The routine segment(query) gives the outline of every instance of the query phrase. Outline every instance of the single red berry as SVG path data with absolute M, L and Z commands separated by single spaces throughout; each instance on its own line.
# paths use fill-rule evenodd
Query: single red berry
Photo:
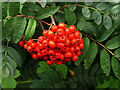
M 75 31 L 74 34 L 75 38 L 80 38 L 80 32 L 79 31 Z
M 65 61 L 69 62 L 71 59 L 69 58 L 65 58 Z
M 55 55 L 55 51 L 51 49 L 51 50 L 48 51 L 48 54 L 51 56 Z
M 84 48 L 84 44 L 82 43 L 79 45 L 81 50 L 82 49 Z
M 55 32 L 57 31 L 58 27 L 57 25 L 53 25 L 51 28 L 52 31 Z
M 43 40 L 42 44 L 44 47 L 48 46 L 48 40 Z
M 71 32 L 68 36 L 68 38 L 72 40 L 73 38 L 74 40 L 74 34 L 72 33 Z
M 62 43 L 57 43 L 57 47 L 60 48 L 64 48 L 64 44 Z
M 65 46 L 69 46 L 70 44 L 70 40 L 68 39 L 66 39 Z
M 54 64 L 58 65 L 62 64 L 62 61 L 58 61 Z
M 37 47 L 36 46 L 36 43 L 32 43 L 31 46 L 33 48 Z
M 61 53 L 60 52 L 56 52 L 55 57 L 55 58 L 59 59 L 61 57 Z
M 78 60 L 78 56 L 76 54 L 74 57 L 73 55 L 72 61 L 74 61 Z
M 72 45 L 76 45 L 77 44 L 77 40 L 76 39 L 72 39 L 71 43 Z
M 38 59 L 38 57 L 36 53 L 33 53 L 32 56 L 33 59 Z
M 61 42 L 65 42 L 66 41 L 66 37 L 67 36 L 64 35 L 60 36 L 58 40 Z
M 27 45 L 30 45 L 34 42 L 32 41 L 34 40 L 30 39 L 27 41 L 26 42 Z
M 84 39 L 80 38 L 80 43 L 84 43 Z
M 61 54 L 60 60 L 64 60 L 64 56 L 65 55 Z
M 68 28 L 66 28 L 64 32 L 65 35 L 69 35 L 70 33 L 70 29 Z
M 26 43 L 24 46 L 24 49 L 27 49 L 28 45 Z
M 66 52 L 64 55 L 65 58 L 69 58 L 72 57 L 72 53 L 70 52 Z
M 44 56 L 43 59 L 44 60 L 48 60 L 48 56 Z
M 76 52 L 79 52 L 80 51 L 80 47 L 78 46 L 76 46 L 75 49 Z
M 76 28 L 74 25 L 70 25 L 69 28 L 71 32 L 75 32 Z
M 57 31 L 57 35 L 61 36 L 62 35 L 64 34 L 64 30 L 61 28 L 60 27 Z
M 48 30 L 44 30 L 43 33 L 44 36 L 47 36 L 48 34 Z
M 56 45 L 54 41 L 49 41 L 48 45 L 49 45 L 50 48 L 55 48 Z
M 38 37 L 38 42 L 40 42 L 40 44 L 43 40 L 43 36 L 39 36 L 41 37 Z
M 52 65 L 52 61 L 46 60 L 48 61 L 46 61 L 48 65 Z
M 48 30 L 48 36 L 52 38 L 53 36 L 54 38 L 54 32 L 52 30 Z
M 73 45 L 70 49 L 70 52 L 74 52 L 75 50 Z
M 27 49 L 28 52 L 32 52 L 33 50 L 34 49 L 30 46 L 28 46 Z
M 40 52 L 40 49 L 37 47 L 35 47 L 34 50 L 36 52 Z
M 58 41 L 58 36 L 56 34 L 53 38 L 53 41 Z
M 47 37 L 45 36 L 43 36 L 43 40 L 47 40 Z
M 49 56 L 49 57 L 52 62 L 55 61 L 55 56 Z
M 43 49 L 43 45 L 40 43 L 38 43 L 37 46 L 39 49 Z
M 20 48 L 21 47 L 25 46 L 24 45 L 24 41 L 19 41 Z
M 66 24 L 65 24 L 61 22 L 61 23 L 58 24 L 58 27 L 64 29 L 66 28 Z
M 80 50 L 78 53 L 77 51 L 77 55 L 80 56 L 81 52 Z
M 47 50 L 45 49 L 44 48 L 41 52 L 43 56 L 47 55 Z
M 42 54 L 39 52 L 38 51 L 37 56 L 40 58 L 42 58 Z

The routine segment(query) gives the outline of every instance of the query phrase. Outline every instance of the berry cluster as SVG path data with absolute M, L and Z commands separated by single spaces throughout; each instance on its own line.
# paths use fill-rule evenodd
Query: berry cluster
M 43 32 L 43 36 L 38 37 L 37 42 L 33 42 L 33 40 L 31 39 L 27 40 L 29 41 L 24 42 L 24 37 L 23 35 L 21 42 L 20 40 L 19 45 L 25 49 L 31 54 L 33 59 L 36 59 L 41 58 L 46 61 L 48 65 L 52 65 L 52 63 L 54 63 L 58 65 L 59 65 L 66 62 L 71 61 L 71 60 L 74 61 L 78 60 L 78 56 L 82 53 L 81 52 L 80 50 L 84 48 L 84 41 L 80 36 L 80 32 L 78 31 L 76 31 L 76 27 L 74 25 L 70 25 L 67 29 L 66 26 L 66 24 L 62 23 L 59 23 L 58 26 L 56 25 L 51 26 L 51 30 L 44 30 Z

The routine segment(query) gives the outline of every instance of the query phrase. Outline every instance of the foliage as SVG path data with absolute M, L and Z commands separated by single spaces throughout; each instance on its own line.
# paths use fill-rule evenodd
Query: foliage
M 2 53 L 2 88 L 96 88 L 94 89 L 101 88 L 119 88 L 118 86 L 120 78 L 120 34 L 120 12 L 118 8 L 120 7 L 120 2 L 44 2 L 40 3 L 36 2 L 23 2 L 25 3 L 17 2 L 2 2 L 2 27 L 3 25 L 2 34 Z M 53 64 L 52 66 L 48 66 L 45 61 L 39 60 L 33 60 L 29 54 L 22 48 L 18 46 L 18 43 L 22 37 L 22 35 L 25 35 L 25 40 L 32 38 L 34 39 L 41 35 L 42 29 L 48 30 L 51 22 L 53 23 L 53 17 L 51 21 L 51 16 L 53 16 L 57 25 L 60 21 L 70 25 L 74 24 L 81 33 L 82 38 L 83 37 L 85 45 L 79 58 L 77 62 L 68 62 L 64 64 L 58 65 Z

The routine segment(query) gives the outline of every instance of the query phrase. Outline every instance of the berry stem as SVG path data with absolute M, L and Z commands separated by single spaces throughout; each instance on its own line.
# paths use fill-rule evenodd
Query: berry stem
M 41 21 L 39 21 L 40 24 L 43 31 L 45 30 Z
M 50 16 L 53 24 L 56 25 L 55 22 L 55 20 L 52 14 L 51 16 Z
M 104 48 L 112 55 L 117 59 L 120 60 L 120 58 L 116 57 L 112 51 L 111 51 L 107 48 L 101 43 L 97 41 L 91 37 L 86 34 L 82 32 L 81 31 L 82 34 L 95 42 Z

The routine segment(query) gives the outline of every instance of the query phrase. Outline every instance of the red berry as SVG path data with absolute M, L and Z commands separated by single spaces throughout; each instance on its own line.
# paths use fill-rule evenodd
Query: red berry
M 38 58 L 37 54 L 33 53 L 32 56 L 33 59 L 38 59 Z
M 43 45 L 40 43 L 38 43 L 37 46 L 39 49 L 43 49 Z
M 42 44 L 44 47 L 48 46 L 48 40 L 43 40 Z
M 80 38 L 80 32 L 79 31 L 75 31 L 74 34 L 75 38 Z
M 32 43 L 31 46 L 33 48 L 37 47 L 36 46 L 36 43 Z
M 37 56 L 40 58 L 42 58 L 42 54 L 39 52 L 38 51 Z
M 59 35 L 59 36 L 64 34 L 64 30 L 61 28 L 60 27 L 57 31 L 57 35 Z
M 64 35 L 69 35 L 70 33 L 70 29 L 68 28 L 66 28 L 64 32 L 66 34 Z
M 72 45 L 76 45 L 77 44 L 77 40 L 75 39 L 74 38 L 71 42 Z
M 34 49 L 30 46 L 28 46 L 27 49 L 28 52 L 32 52 L 33 50 Z
M 56 45 L 54 41 L 49 41 L 49 43 L 48 43 L 50 48 L 55 48 Z
M 55 55 L 55 51 L 51 49 L 51 50 L 48 51 L 48 54 L 51 56 Z
M 58 65 L 62 64 L 62 61 L 58 61 L 54 64 Z
M 46 61 L 48 65 L 52 65 L 52 61 L 46 60 L 48 61 Z
M 76 28 L 74 25 L 70 25 L 69 28 L 71 32 L 75 32 Z
M 61 23 L 58 24 L 58 27 L 64 29 L 66 28 L 66 24 L 65 24 L 61 22 Z
M 24 46 L 24 49 L 27 49 L 28 45 L 26 43 Z
M 70 52 L 66 52 L 64 55 L 65 58 L 69 58 L 72 57 L 72 53 Z
M 79 45 L 81 50 L 82 49 L 84 48 L 84 44 L 82 43 Z
M 58 36 L 56 34 L 53 38 L 53 41 L 57 41 L 58 40 Z
M 60 52 L 56 52 L 55 57 L 55 58 L 59 59 L 61 57 L 61 53 Z
M 62 36 L 60 36 L 58 40 L 61 42 L 65 42 L 66 40 L 66 36 L 64 35 Z
M 55 61 L 55 57 L 53 56 L 51 56 L 49 57 L 52 62 Z
M 44 60 L 48 60 L 48 56 L 44 56 L 43 59 Z
M 36 52 L 40 52 L 40 50 L 37 46 L 34 50 Z
M 51 28 L 52 31 L 55 32 L 57 31 L 58 27 L 57 25 L 53 25 Z
M 78 53 L 77 51 L 77 55 L 80 56 L 81 52 L 80 50 Z
M 75 50 L 73 45 L 70 49 L 70 52 L 74 52 Z
M 68 38 L 72 40 L 73 38 L 74 40 L 74 34 L 72 33 L 71 32 L 68 36 Z
M 65 55 L 61 54 L 60 60 L 64 60 L 64 56 Z
M 47 36 L 48 34 L 48 30 L 44 30 L 43 33 L 44 36 Z
M 62 43 L 57 43 L 57 47 L 60 48 L 64 48 L 64 44 Z
M 41 52 L 43 56 L 47 55 L 47 50 L 45 49 L 44 48 Z
M 74 57 L 73 55 L 72 61 L 74 61 L 78 60 L 78 56 L 76 54 Z
M 39 36 L 41 37 L 38 37 L 38 42 L 40 42 L 40 44 L 43 40 L 43 36 Z
M 84 39 L 80 38 L 80 43 L 84 43 Z
M 66 39 L 65 46 L 69 46 L 70 44 L 70 40 L 68 39 Z
M 80 47 L 78 46 L 76 46 L 75 49 L 76 52 L 79 52 L 80 51 Z
M 24 41 L 19 41 L 20 48 L 21 47 L 25 46 L 24 45 Z
M 52 38 L 53 36 L 54 38 L 54 32 L 50 30 L 48 30 L 48 36 Z

